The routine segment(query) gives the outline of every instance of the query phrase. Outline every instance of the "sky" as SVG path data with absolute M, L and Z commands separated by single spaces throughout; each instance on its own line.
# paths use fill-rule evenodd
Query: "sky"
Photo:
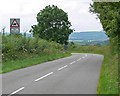
M 64 11 L 68 13 L 68 17 L 70 22 L 71 22 L 72 26 L 72 28 L 74 28 L 76 32 L 89 31 L 99 31 L 103 30 L 102 27 L 101 23 L 100 23 L 99 19 L 96 19 L 97 16 L 96 15 L 89 12 L 90 3 L 92 3 L 92 0 L 0 0 L 0 32 L 4 26 L 5 27 L 5 31 L 8 32 L 9 32 L 10 28 L 10 18 L 20 18 L 20 28 L 21 32 L 23 32 L 27 30 L 30 30 L 32 25 L 38 24 L 37 23 L 36 17 L 38 12 L 44 8 L 49 5 L 53 5 L 53 4 L 64 10 Z

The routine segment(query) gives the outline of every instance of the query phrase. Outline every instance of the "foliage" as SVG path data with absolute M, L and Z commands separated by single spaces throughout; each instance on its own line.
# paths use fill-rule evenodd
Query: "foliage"
M 53 42 L 49 42 L 45 40 L 43 40 L 39 38 L 30 38 L 19 35 L 10 35 L 6 36 L 2 35 L 2 66 L 0 64 L 0 68 L 3 70 L 0 70 L 0 73 L 3 73 L 18 69 L 23 68 L 44 62 L 60 58 L 68 56 L 70 56 L 70 53 L 66 52 L 64 52 L 64 50 L 63 46 L 57 43 L 52 41 Z
M 2 58 L 3 62 L 10 60 L 21 59 L 27 58 L 30 57 L 37 55 L 43 56 L 41 55 L 45 54 L 44 55 L 48 54 L 46 55 L 52 54 L 59 53 L 63 50 L 63 46 L 55 42 L 48 42 L 48 41 L 37 38 L 28 38 L 20 36 L 10 35 L 8 36 L 2 36 Z
M 105 33 L 109 36 L 110 40 L 112 46 L 111 46 L 113 50 L 113 52 L 120 52 L 119 48 L 120 46 L 120 38 L 117 37 L 119 37 L 120 29 L 120 2 L 95 2 L 91 5 L 90 10 L 90 12 L 96 13 L 101 22 L 103 26 L 103 29 L 107 32 Z
M 47 6 L 37 14 L 37 20 L 38 24 L 37 25 L 33 25 L 32 27 L 33 35 L 35 36 L 39 36 L 40 38 L 52 41 L 56 41 L 58 43 L 63 44 L 67 44 L 67 41 L 70 33 L 71 34 L 73 31 L 74 30 L 69 27 L 71 27 L 71 23 L 68 21 L 68 17 L 67 13 L 63 11 L 64 10 L 57 8 L 59 7 L 52 5 L 53 6 L 49 6 L 51 5 Z

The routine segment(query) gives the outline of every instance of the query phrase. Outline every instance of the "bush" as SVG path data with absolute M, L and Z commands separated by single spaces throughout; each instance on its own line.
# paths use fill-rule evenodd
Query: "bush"
M 52 54 L 61 52 L 63 49 L 62 45 L 59 44 L 54 42 L 49 42 L 45 40 L 43 40 L 39 38 L 30 38 L 14 35 L 10 35 L 8 36 L 2 36 L 2 55 L 3 53 L 2 58 L 2 60 L 5 61 L 9 60 L 22 59 L 27 58 L 29 56 L 39 55 L 48 54 Z

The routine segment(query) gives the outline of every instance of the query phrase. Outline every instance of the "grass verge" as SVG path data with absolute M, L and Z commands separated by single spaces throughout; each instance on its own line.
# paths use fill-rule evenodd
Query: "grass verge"
M 41 56 L 37 55 L 32 58 L 20 59 L 21 60 L 16 59 L 18 60 L 8 60 L 7 62 L 3 62 L 2 71 L 3 72 L 0 72 L 1 73 L 5 73 L 8 72 L 22 68 L 28 67 L 31 66 L 38 64 L 42 64 L 41 63 L 53 60 L 65 57 L 72 55 L 69 53 L 59 53 L 57 54 L 53 54 L 45 55 Z
M 107 54 L 105 54 L 103 64 L 102 65 L 100 77 L 97 91 L 98 94 L 118 94 L 119 93 L 118 86 L 118 55 L 113 55 L 109 53 Z

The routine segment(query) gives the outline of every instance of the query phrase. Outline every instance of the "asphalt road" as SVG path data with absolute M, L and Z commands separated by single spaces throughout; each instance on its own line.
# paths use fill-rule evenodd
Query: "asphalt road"
M 104 57 L 102 55 L 92 54 L 78 54 L 76 53 L 69 57 L 56 60 L 52 61 L 26 68 L 18 70 L 3 74 L 2 77 L 2 94 L 11 94 L 9 95 L 18 94 L 96 94 L 97 86 L 100 73 L 100 71 L 102 63 Z

